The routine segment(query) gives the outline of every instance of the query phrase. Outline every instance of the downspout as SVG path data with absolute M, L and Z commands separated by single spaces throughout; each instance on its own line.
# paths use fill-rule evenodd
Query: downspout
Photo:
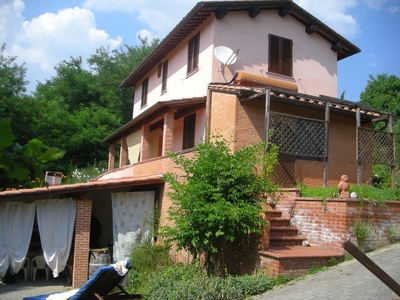
M 206 111 L 205 134 L 205 140 L 208 141 L 210 137 L 211 118 L 211 109 L 212 93 L 211 89 L 208 87 L 207 93 L 206 106 Z

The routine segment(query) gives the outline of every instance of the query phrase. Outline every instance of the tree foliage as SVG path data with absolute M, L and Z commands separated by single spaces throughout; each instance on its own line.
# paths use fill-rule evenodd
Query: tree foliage
M 31 139 L 26 145 L 20 145 L 16 140 L 16 138 L 12 132 L 11 127 L 11 119 L 5 115 L 4 111 L 0 109 L 0 170 L 4 171 L 7 178 L 12 180 L 16 180 L 22 183 L 29 180 L 38 178 L 43 182 L 43 164 L 62 158 L 65 152 L 53 147 L 47 147 L 43 142 L 36 138 Z M 1 191 L 5 186 L 0 186 Z
M 187 249 L 196 257 L 203 253 L 208 273 L 218 275 L 224 275 L 228 267 L 228 258 L 234 250 L 236 245 L 245 239 L 249 240 L 253 234 L 260 234 L 265 222 L 259 215 L 261 208 L 258 196 L 273 188 L 273 184 L 266 179 L 270 176 L 264 176 L 257 170 L 256 166 L 263 166 L 264 144 L 244 147 L 232 153 L 229 147 L 229 142 L 215 135 L 211 140 L 198 145 L 192 159 L 174 154 L 169 155 L 184 175 L 180 177 L 176 174 L 170 173 L 164 176 L 164 180 L 169 184 L 172 191 L 169 194 L 173 204 L 169 210 L 169 215 L 174 224 L 173 228 L 166 228 L 166 233 L 177 245 L 179 249 Z M 277 155 L 276 147 L 273 150 L 270 155 Z
M 108 159 L 108 146 L 101 141 L 132 118 L 132 102 L 133 88 L 121 91 L 119 87 L 125 78 L 142 62 L 158 43 L 155 39 L 149 44 L 146 39 L 140 39 L 141 43 L 137 46 L 130 46 L 126 45 L 119 49 L 111 51 L 107 48 L 101 47 L 85 62 L 81 57 L 72 57 L 68 60 L 61 61 L 55 67 L 55 74 L 52 78 L 37 83 L 35 91 L 30 95 L 26 95 L 25 64 L 17 65 L 17 57 L 3 55 L 6 45 L 2 44 L 0 59 L 0 107 L 6 110 L 11 119 L 11 125 L 13 133 L 21 144 L 27 144 L 34 136 L 50 147 L 63 148 L 66 152 L 63 158 L 51 164 L 51 171 L 61 171 L 66 175 L 77 168 L 83 168 Z M 6 178 L 0 173 L 0 181 Z
M 400 119 L 400 78 L 393 74 L 391 75 L 385 74 L 380 74 L 375 77 L 369 74 L 369 79 L 366 86 L 364 90 L 360 95 L 361 103 L 366 104 L 378 109 L 392 113 L 393 117 L 396 121 Z
M 360 102 L 371 106 L 377 109 L 391 113 L 393 118 L 393 131 L 396 143 L 396 153 L 398 154 L 400 150 L 400 78 L 393 74 L 391 75 L 385 74 L 380 74 L 375 77 L 370 74 L 366 89 L 360 94 Z M 399 155 L 397 155 L 397 166 L 399 163 Z

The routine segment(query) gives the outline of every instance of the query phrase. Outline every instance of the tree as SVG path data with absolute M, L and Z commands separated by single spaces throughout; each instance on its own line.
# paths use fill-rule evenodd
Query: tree
M 0 136 L 2 137 L 0 140 L 0 170 L 5 171 L 6 176 L 8 179 L 15 180 L 22 183 L 29 181 L 30 178 L 36 179 L 39 178 L 42 182 L 44 177 L 43 170 L 43 165 L 48 162 L 62 158 L 65 152 L 56 148 L 48 147 L 41 141 L 35 138 L 30 140 L 27 144 L 22 146 L 17 142 L 15 137 L 12 132 L 11 127 L 11 119 L 6 116 L 3 110 L 0 109 Z M 1 183 L 0 190 L 6 187 L 7 183 L 3 182 Z
M 369 74 L 369 79 L 366 86 L 364 90 L 360 95 L 360 102 L 371 106 L 378 109 L 392 113 L 393 118 L 397 122 L 400 118 L 400 78 L 393 74 L 391 75 L 385 74 L 380 74 L 375 77 Z
M 3 54 L 6 48 L 6 44 L 3 43 L 1 47 L 0 54 L 0 103 L 3 103 L 8 99 L 21 96 L 22 94 L 26 92 L 26 87 L 25 87 L 28 82 L 24 80 L 26 73 L 26 69 L 23 63 L 21 66 L 16 63 L 17 57 L 13 56 L 6 56 Z
M 249 240 L 253 234 L 261 234 L 265 221 L 258 216 L 262 211 L 258 196 L 276 187 L 268 180 L 269 176 L 258 173 L 256 166 L 262 166 L 264 149 L 263 144 L 256 145 L 242 148 L 232 153 L 229 147 L 229 142 L 219 137 L 214 137 L 210 140 L 198 145 L 193 158 L 188 158 L 174 154 L 168 154 L 184 175 L 180 177 L 176 174 L 170 173 L 164 176 L 164 180 L 169 184 L 172 190 L 169 194 L 173 204 L 169 210 L 169 217 L 175 226 L 166 228 L 166 236 L 171 238 L 177 245 L 179 249 L 187 249 L 196 257 L 203 254 L 208 273 L 223 276 L 229 268 L 228 261 L 238 245 L 245 240 Z M 277 156 L 276 148 L 272 148 L 270 155 Z
M 360 102 L 371 106 L 377 109 L 391 113 L 393 120 L 393 130 L 396 146 L 397 167 L 399 165 L 400 141 L 400 78 L 393 74 L 391 75 L 385 74 L 380 74 L 375 77 L 371 75 L 369 77 L 368 84 L 364 90 L 360 95 Z M 374 166 L 373 170 L 374 174 L 374 179 L 377 183 L 376 185 L 381 187 L 390 186 L 390 172 L 389 168 L 384 168 L 380 166 Z M 382 126 L 380 123 L 375 126 Z

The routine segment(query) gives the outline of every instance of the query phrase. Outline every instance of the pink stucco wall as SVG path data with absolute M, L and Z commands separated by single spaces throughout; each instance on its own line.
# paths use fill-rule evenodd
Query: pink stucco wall
M 136 83 L 133 117 L 137 116 L 159 101 L 186 98 L 206 96 L 207 86 L 210 82 L 229 82 L 237 71 L 241 71 L 287 81 L 298 84 L 299 92 L 314 95 L 320 94 L 337 97 L 337 58 L 336 53 L 332 51 L 330 43 L 317 34 L 308 35 L 305 31 L 305 26 L 290 16 L 280 17 L 275 9 L 270 11 L 263 11 L 255 18 L 249 18 L 247 12 L 231 12 L 221 20 L 216 20 L 211 17 L 161 61 L 169 60 L 168 67 L 168 85 L 166 93 L 161 93 L 162 78 L 157 76 L 157 66 L 148 72 L 149 83 L 148 106 L 140 108 L 142 82 Z M 268 37 L 269 33 L 293 40 L 293 76 L 289 77 L 268 72 Z M 189 40 L 200 31 L 200 46 L 199 69 L 188 77 L 186 73 L 187 57 L 187 45 Z M 236 63 L 218 72 L 219 61 L 214 56 L 214 48 L 221 45 L 240 50 Z

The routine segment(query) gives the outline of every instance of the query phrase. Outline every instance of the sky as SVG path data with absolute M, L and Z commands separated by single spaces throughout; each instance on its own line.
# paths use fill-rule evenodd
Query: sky
M 55 75 L 54 67 L 63 60 L 69 61 L 71 56 L 76 57 L 81 56 L 84 62 L 102 46 L 117 49 L 125 45 L 134 46 L 139 44 L 138 36 L 163 39 L 193 7 L 199 1 L 195 0 L 0 0 L 0 44 L 6 43 L 5 55 L 18 57 L 18 64 L 24 63 L 27 69 L 28 91 L 34 91 L 37 82 L 43 82 Z M 400 77 L 400 0 L 292 0 L 303 8 L 361 49 L 361 52 L 338 62 L 338 98 L 345 91 L 345 100 L 358 101 L 360 94 L 367 86 L 369 75 L 376 76 L 383 73 L 392 74 Z

